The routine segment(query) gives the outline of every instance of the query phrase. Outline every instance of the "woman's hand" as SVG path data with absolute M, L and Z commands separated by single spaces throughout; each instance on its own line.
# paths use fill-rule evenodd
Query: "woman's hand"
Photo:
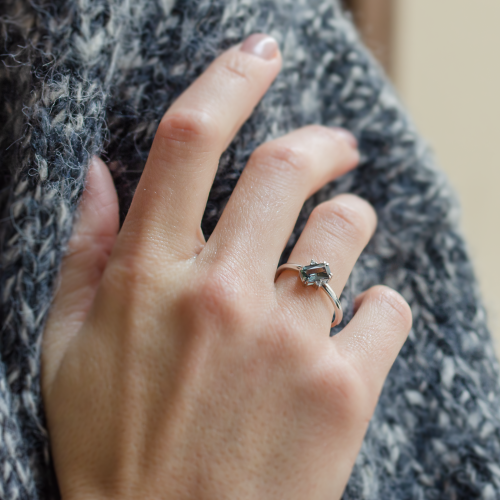
M 251 157 L 212 236 L 206 243 L 199 227 L 220 156 L 276 76 L 282 63 L 275 41 L 263 35 L 253 35 L 245 43 L 224 53 L 172 106 L 162 120 L 129 213 L 119 236 L 117 200 L 110 175 L 100 160 L 93 163 L 82 205 L 80 219 L 63 267 L 60 287 L 45 331 L 43 351 L 43 392 L 56 470 L 63 500 L 154 499 L 335 499 L 342 494 L 386 376 L 411 327 L 411 312 L 401 296 L 385 287 L 374 287 L 357 299 L 357 312 L 348 326 L 335 338 L 328 337 L 333 308 L 323 291 L 302 285 L 296 272 L 286 271 L 274 282 L 277 264 L 305 200 L 321 187 L 356 166 L 358 159 L 355 141 L 347 132 L 312 125 L 259 147 Z M 331 262 L 333 277 L 330 284 L 339 296 L 357 259 L 375 229 L 376 216 L 369 204 L 354 196 L 345 194 L 316 207 L 289 260 L 304 265 L 312 259 Z

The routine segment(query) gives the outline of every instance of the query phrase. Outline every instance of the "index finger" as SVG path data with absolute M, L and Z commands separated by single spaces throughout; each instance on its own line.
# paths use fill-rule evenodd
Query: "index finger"
M 152 249 L 154 254 L 171 253 L 176 258 L 190 258 L 200 245 L 199 228 L 213 180 L 216 173 L 220 157 L 240 127 L 248 118 L 278 73 L 281 66 L 281 58 L 276 41 L 266 35 L 259 34 L 250 36 L 244 43 L 229 50 L 213 62 L 203 75 L 190 86 L 171 107 L 161 121 L 143 174 L 119 240 L 120 245 L 125 240 L 128 245 L 140 245 L 142 255 L 145 246 Z

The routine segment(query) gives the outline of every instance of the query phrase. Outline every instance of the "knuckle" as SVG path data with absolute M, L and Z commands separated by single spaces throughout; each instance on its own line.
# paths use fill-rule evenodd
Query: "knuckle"
M 362 239 L 365 240 L 370 237 L 376 224 L 376 216 L 372 207 L 365 201 L 353 195 L 343 195 L 327 202 L 322 203 L 315 208 L 311 214 L 312 220 L 316 219 L 321 226 L 328 231 L 337 236 L 339 235 L 339 230 L 345 235 L 358 240 Z
M 189 308 L 193 318 L 200 318 L 203 322 L 210 321 L 211 324 L 216 324 L 218 329 L 222 332 L 226 332 L 233 331 L 242 325 L 246 323 L 248 319 L 245 312 L 243 297 L 237 286 L 232 283 L 221 273 L 211 273 L 198 283 L 195 291 L 189 292 L 186 298 L 186 307 Z
M 251 160 L 253 165 L 263 169 L 267 174 L 271 170 L 280 175 L 295 175 L 302 177 L 308 174 L 310 162 L 307 154 L 301 149 L 279 141 L 272 141 L 261 146 L 253 153 Z
M 377 285 L 369 290 L 367 298 L 374 300 L 384 313 L 388 320 L 392 319 L 398 326 L 406 331 L 409 331 L 412 325 L 412 312 L 410 306 L 402 296 L 398 292 L 384 285 Z
M 347 361 L 342 361 L 338 359 L 333 360 L 329 358 L 322 363 L 318 368 L 317 364 L 309 377 L 308 385 L 309 398 L 313 398 L 316 404 L 325 409 L 327 415 L 336 414 L 341 421 L 350 422 L 365 417 L 370 411 L 373 401 L 367 397 L 365 385 L 360 375 Z
M 244 83 L 249 81 L 249 59 L 241 56 L 245 53 L 238 51 L 233 52 L 231 51 L 223 58 L 222 58 L 218 67 L 222 74 L 221 76 L 226 80 L 228 76 L 232 79 Z
M 157 131 L 157 137 L 169 144 L 173 143 L 190 144 L 197 143 L 210 144 L 218 139 L 220 135 L 218 125 L 209 113 L 200 110 L 193 109 L 165 115 L 160 124 Z
M 101 283 L 101 287 L 106 295 L 125 304 L 127 308 L 141 308 L 148 295 L 145 291 L 145 287 L 153 287 L 152 283 L 148 279 L 148 275 L 144 268 L 136 260 L 131 260 L 129 265 L 127 262 L 114 260 L 107 267 L 103 275 Z

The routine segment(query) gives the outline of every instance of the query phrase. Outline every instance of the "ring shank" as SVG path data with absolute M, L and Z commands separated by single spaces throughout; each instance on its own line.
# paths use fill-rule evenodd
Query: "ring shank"
M 333 319 L 331 324 L 331 328 L 335 327 L 342 321 L 343 315 L 343 311 L 341 303 L 339 299 L 333 289 L 326 283 L 322 283 L 321 287 L 327 295 L 331 301 L 334 307 L 334 312 Z M 291 270 L 299 272 L 304 266 L 292 263 L 285 263 L 277 269 L 275 277 L 275 282 L 281 273 L 287 270 Z
M 325 283 L 320 286 L 325 292 L 331 300 L 334 307 L 334 314 L 332 322 L 331 327 L 332 328 L 338 325 L 342 321 L 343 317 L 343 311 L 341 303 L 339 299 L 333 290 L 328 284 Z
M 293 270 L 299 272 L 302 268 L 304 266 L 300 265 L 291 263 L 285 263 L 278 268 L 276 272 L 275 279 L 275 283 L 281 273 L 287 270 Z

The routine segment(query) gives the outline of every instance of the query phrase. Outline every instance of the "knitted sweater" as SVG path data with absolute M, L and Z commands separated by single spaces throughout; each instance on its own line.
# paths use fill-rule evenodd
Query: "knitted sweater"
M 342 297 L 346 324 L 352 316 L 353 296 L 376 283 L 384 283 L 400 291 L 413 307 L 414 327 L 388 378 L 343 498 L 367 500 L 440 499 L 500 499 L 500 396 L 497 365 L 466 249 L 458 228 L 456 205 L 445 178 L 435 167 L 431 153 L 414 130 L 380 68 L 362 46 L 350 20 L 335 0 L 1 0 L 0 7 L 0 219 L 0 260 L 0 498 L 5 500 L 58 498 L 39 387 L 41 335 L 92 155 L 100 155 L 112 168 L 124 218 L 161 117 L 172 101 L 225 49 L 255 31 L 270 33 L 279 41 L 285 59 L 282 73 L 223 156 L 203 220 L 204 234 L 209 237 L 251 152 L 261 143 L 309 123 L 345 126 L 357 135 L 362 153 L 361 166 L 307 200 L 282 260 L 285 261 L 314 206 L 340 192 L 353 192 L 370 201 L 379 215 L 378 231 L 356 266 Z

